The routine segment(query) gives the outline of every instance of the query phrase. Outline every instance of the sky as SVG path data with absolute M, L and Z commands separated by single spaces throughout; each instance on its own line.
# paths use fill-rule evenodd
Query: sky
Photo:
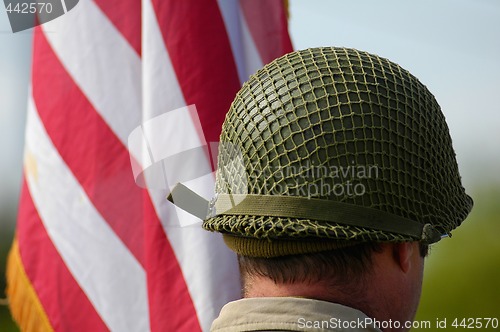
M 500 101 L 500 0 L 421 0 L 417 1 L 401 0 L 351 0 L 347 1 L 327 0 L 290 0 L 290 13 L 289 29 L 295 49 L 322 46 L 340 46 L 356 48 L 383 56 L 399 64 L 419 78 L 437 98 L 447 119 L 457 156 L 465 187 L 470 188 L 493 183 L 500 184 Z M 30 68 L 31 36 L 30 32 L 11 33 L 5 10 L 0 6 L 0 210 L 15 206 L 17 202 L 22 170 L 22 151 Z

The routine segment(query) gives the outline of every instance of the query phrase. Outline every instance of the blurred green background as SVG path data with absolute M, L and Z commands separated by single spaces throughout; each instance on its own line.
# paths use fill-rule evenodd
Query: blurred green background
M 495 317 L 500 321 L 500 239 L 500 225 L 499 221 L 500 211 L 499 201 L 500 187 L 473 188 L 470 193 L 476 203 L 468 219 L 456 230 L 452 234 L 452 238 L 446 238 L 431 247 L 430 254 L 426 262 L 424 283 L 421 301 L 416 319 L 435 322 L 437 318 L 441 320 L 447 318 L 448 330 L 454 330 L 450 325 L 454 319 Z
M 13 227 L 2 227 L 0 230 L 0 331 L 3 332 L 18 331 L 16 324 L 12 320 L 8 308 L 4 302 L 5 297 L 6 297 L 4 292 L 6 287 L 5 280 L 5 271 L 7 255 L 11 244 L 14 232 Z M 8 223 L 12 225 L 16 214 L 5 211 L 1 211 L 0 220 L 0 225 L 6 225 Z

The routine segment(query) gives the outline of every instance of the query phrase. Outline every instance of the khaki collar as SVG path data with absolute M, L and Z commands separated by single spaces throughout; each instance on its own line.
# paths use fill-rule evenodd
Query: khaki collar
M 223 307 L 219 316 L 213 323 L 210 331 L 225 332 L 250 331 L 316 331 L 381 331 L 368 324 L 362 324 L 369 321 L 368 316 L 358 310 L 339 304 L 316 300 L 291 297 L 270 297 L 268 298 L 248 298 L 231 302 Z M 340 324 L 345 321 L 355 322 L 357 328 L 351 329 L 342 328 Z

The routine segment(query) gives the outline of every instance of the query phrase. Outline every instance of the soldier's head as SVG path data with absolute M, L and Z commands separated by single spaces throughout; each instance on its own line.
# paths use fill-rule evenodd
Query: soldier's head
M 395 255 L 410 260 L 425 256 L 429 244 L 436 242 L 460 225 L 472 208 L 472 201 L 462 187 L 454 152 L 445 119 L 435 98 L 419 80 L 395 63 L 375 55 L 353 49 L 327 47 L 303 50 L 288 54 L 263 67 L 245 83 L 237 95 L 226 118 L 221 135 L 216 183 L 216 196 L 212 204 L 212 214 L 203 224 L 204 228 L 222 233 L 226 244 L 239 255 L 243 279 L 247 285 L 254 278 L 266 277 L 277 283 L 288 284 L 299 281 L 317 283 L 329 280 L 332 284 L 345 285 L 344 289 L 354 293 L 356 281 L 369 277 L 375 268 L 374 257 L 388 249 Z M 415 278 L 421 278 L 421 272 L 416 271 Z

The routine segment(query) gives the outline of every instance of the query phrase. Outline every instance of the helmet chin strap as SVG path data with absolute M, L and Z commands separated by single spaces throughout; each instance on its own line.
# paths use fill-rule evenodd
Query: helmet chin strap
M 264 216 L 303 219 L 310 219 L 325 222 L 329 222 L 352 226 L 368 228 L 374 230 L 395 233 L 412 237 L 416 240 L 428 244 L 438 242 L 442 237 L 433 225 L 421 223 L 372 208 L 328 200 L 295 196 L 219 194 L 211 203 L 182 184 L 178 183 L 167 198 L 175 205 L 203 220 L 220 215 L 231 215 Z
M 209 214 L 209 209 L 210 205 L 209 201 L 204 198 L 193 191 L 181 183 L 177 183 L 174 187 L 169 195 L 168 194 L 167 200 L 183 210 L 197 217 L 202 220 L 205 220 Z

